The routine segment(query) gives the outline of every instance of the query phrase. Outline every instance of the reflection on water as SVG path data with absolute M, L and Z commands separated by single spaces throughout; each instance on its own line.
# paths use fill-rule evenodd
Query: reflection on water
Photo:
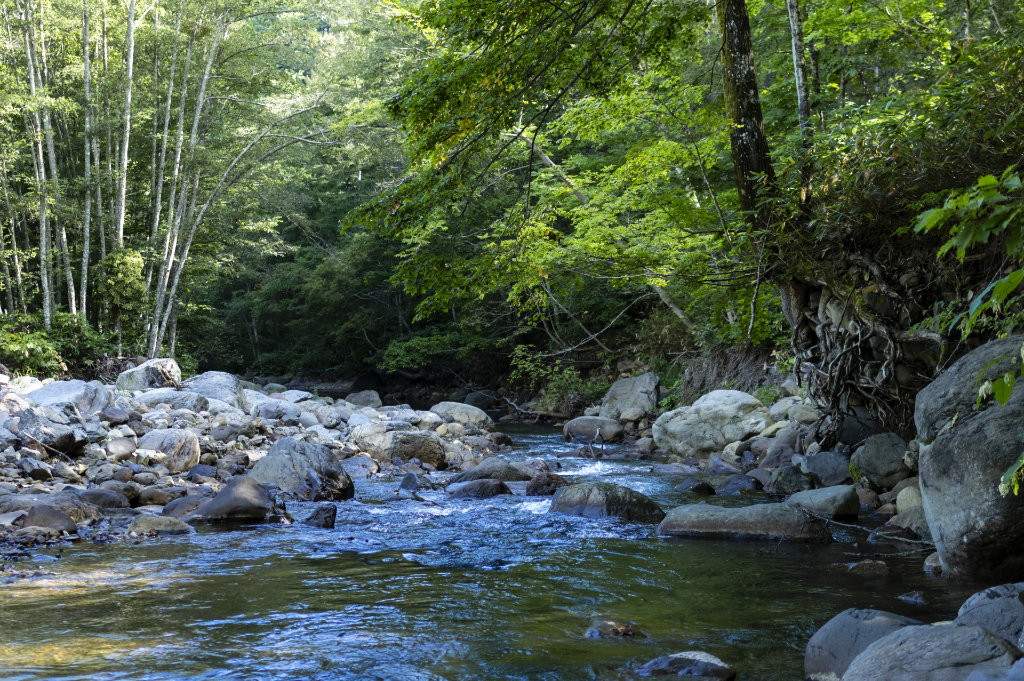
M 969 591 L 922 575 L 920 553 L 886 556 L 895 576 L 884 579 L 850 576 L 842 565 L 862 557 L 861 548 L 849 543 L 822 546 L 657 539 L 652 526 L 547 514 L 549 499 L 502 498 L 478 501 L 449 501 L 441 491 L 423 493 L 441 507 L 395 499 L 397 480 L 357 482 L 357 501 L 341 504 L 334 531 L 295 525 L 212 530 L 135 546 L 81 546 L 46 567 L 47 575 L 1 586 L 0 666 L 4 679 L 359 679 L 445 681 L 508 679 L 557 680 L 630 678 L 627 669 L 662 654 L 691 649 L 706 650 L 735 666 L 744 680 L 801 679 L 804 644 L 819 625 L 847 607 L 877 607 L 929 620 L 950 617 Z M 614 481 L 650 495 L 666 508 L 694 500 L 672 490 L 682 476 L 656 476 L 641 462 L 560 458 L 561 473 L 574 480 L 597 478 Z M 548 430 L 513 431 L 519 446 L 515 457 L 552 456 L 566 447 Z M 643 635 L 618 640 L 585 637 L 592 618 L 629 622 Z M 910 605 L 895 598 L 908 591 L 921 591 L 926 605 Z

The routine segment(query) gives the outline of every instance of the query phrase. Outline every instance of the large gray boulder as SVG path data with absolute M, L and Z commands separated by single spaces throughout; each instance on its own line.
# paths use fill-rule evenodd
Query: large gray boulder
M 809 475 L 816 475 L 824 486 L 840 485 L 850 480 L 850 460 L 844 455 L 834 451 L 821 451 L 803 458 L 799 464 L 801 471 Z
M 385 463 L 390 463 L 395 460 L 406 462 L 414 458 L 440 469 L 448 467 L 444 447 L 438 435 L 434 432 L 417 430 L 408 422 L 378 422 L 363 424 L 353 427 L 349 434 L 349 441 L 378 461 Z
M 52 507 L 67 515 L 77 524 L 91 524 L 101 519 L 100 510 L 95 506 L 81 499 L 73 489 L 65 489 L 58 493 L 50 494 L 41 493 L 35 494 L 0 494 L 0 514 L 23 510 L 28 511 L 34 506 L 43 505 Z
M 256 415 L 264 419 L 271 419 L 280 421 L 285 425 L 297 425 L 302 412 L 301 409 L 296 405 L 285 400 L 272 398 L 258 404 L 253 410 Z
M 789 497 L 785 503 L 795 506 L 816 515 L 833 518 L 848 517 L 857 517 L 860 509 L 859 497 L 853 484 L 843 486 L 834 486 L 808 490 L 798 492 Z
M 853 660 L 843 677 L 844 681 L 963 681 L 974 672 L 999 673 L 1010 669 L 1021 654 L 1018 649 L 1002 638 L 981 627 L 951 624 L 904 627 L 874 642 Z
M 182 378 L 180 367 L 173 358 L 156 358 L 151 359 L 136 367 L 120 373 L 116 381 L 117 390 L 130 392 L 134 391 L 169 387 L 176 388 L 180 385 Z
M 852 456 L 850 464 L 853 475 L 864 477 L 872 487 L 878 490 L 888 490 L 904 479 L 911 476 L 912 472 L 904 463 L 904 454 L 907 449 L 907 442 L 896 433 L 882 433 L 868 437 Z
M 210 521 L 262 521 L 275 509 L 274 497 L 267 488 L 248 475 L 242 475 L 234 478 L 212 498 L 203 500 L 194 511 L 194 516 Z M 183 497 L 176 502 L 184 502 L 194 497 Z
M 379 409 L 383 404 L 379 394 L 374 390 L 364 390 L 358 392 L 350 393 L 345 397 L 345 401 L 354 405 Z
M 1019 647 L 1024 643 L 1024 582 L 999 585 L 986 589 L 974 594 L 966 600 L 959 610 L 955 623 L 963 625 L 975 625 L 980 626 L 1006 639 Z
M 325 446 L 308 442 L 301 442 L 287 436 L 276 442 L 264 457 L 257 461 L 248 475 L 257 482 L 274 484 L 292 498 L 309 501 L 351 499 L 354 495 L 354 484 L 342 465 Z
M 454 476 L 448 481 L 452 483 L 458 483 L 481 479 L 490 479 L 504 481 L 529 481 L 534 475 L 512 464 L 502 457 L 493 456 L 485 459 L 475 467 Z
M 148 433 L 138 441 L 138 449 L 154 450 L 165 455 L 160 462 L 173 474 L 185 472 L 198 463 L 200 455 L 200 446 L 197 436 L 192 432 L 186 429 L 156 429 Z
M 742 507 L 723 507 L 701 503 L 673 508 L 658 527 L 658 533 L 663 536 L 672 536 L 719 539 L 777 539 L 826 542 L 832 539 L 823 523 L 794 506 L 782 503 L 758 504 Z
M 638 420 L 648 413 L 654 411 L 657 406 L 658 390 L 660 379 L 656 374 L 649 372 L 640 376 L 621 379 L 615 382 L 604 396 L 598 416 L 617 420 Z M 623 419 L 623 414 L 631 418 Z
M 182 385 L 183 389 L 202 395 L 207 398 L 219 400 L 244 411 L 248 411 L 249 407 L 242 383 L 237 376 L 229 373 L 217 371 L 209 371 L 187 379 Z
M 54 450 L 67 454 L 77 453 L 89 440 L 80 420 L 75 422 L 63 411 L 47 406 L 38 406 L 25 409 L 20 416 L 18 434 L 24 446 L 39 452 L 49 454 Z
M 581 443 L 593 443 L 597 444 L 618 442 L 622 439 L 624 432 L 624 426 L 614 419 L 596 416 L 583 416 L 567 421 L 563 427 L 563 435 L 566 441 Z
M 872 643 L 904 627 L 923 624 L 918 620 L 878 610 L 850 608 L 840 613 L 827 622 L 812 636 L 805 649 L 804 674 L 806 678 L 831 674 L 836 678 L 841 678 L 853 660 Z
M 633 490 L 613 483 L 599 482 L 597 483 L 582 483 L 566 487 L 557 492 L 552 501 L 549 512 L 558 512 L 587 517 L 605 517 L 612 516 L 636 522 L 660 522 L 665 516 L 664 511 L 649 497 Z
M 662 414 L 653 425 L 653 436 L 658 447 L 669 454 L 684 458 L 695 456 L 705 456 L 720 451 L 728 444 L 742 440 L 763 430 L 769 424 L 769 410 L 759 400 L 744 392 L 732 390 L 717 390 L 702 396 L 692 406 L 679 408 Z
M 87 418 L 114 404 L 114 392 L 98 381 L 67 380 L 69 381 L 56 381 L 31 392 L 25 396 L 38 405 L 44 406 L 59 407 L 69 404 L 73 404 L 83 416 Z
M 991 581 L 1024 579 L 1024 495 L 1001 495 L 998 489 L 1002 475 L 1020 457 L 1022 425 L 1024 421 L 1024 381 L 1018 380 L 1006 407 L 989 400 L 975 411 L 979 378 L 991 377 L 993 366 L 1002 371 L 1019 368 L 1022 336 L 983 345 L 960 359 L 945 373 L 922 390 L 916 400 L 915 421 L 922 444 L 918 465 L 923 508 L 945 576 Z
M 194 392 L 172 388 L 159 388 L 141 393 L 133 398 L 139 405 L 152 406 L 159 404 L 167 404 L 174 409 L 186 409 L 197 413 L 209 409 L 209 400 L 204 396 Z
M 482 430 L 491 430 L 494 426 L 493 420 L 482 410 L 471 405 L 457 402 L 446 401 L 433 405 L 429 411 L 467 426 L 473 426 Z

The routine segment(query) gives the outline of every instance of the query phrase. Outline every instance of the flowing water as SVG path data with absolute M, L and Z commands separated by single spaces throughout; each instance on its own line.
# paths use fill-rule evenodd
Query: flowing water
M 83 545 L 39 556 L 18 569 L 40 574 L 0 584 L 0 679 L 365 679 L 426 681 L 628 679 L 629 669 L 660 655 L 699 648 L 733 664 L 742 680 L 800 680 L 805 643 L 818 626 L 847 607 L 876 607 L 932 621 L 951 617 L 970 590 L 922 574 L 922 553 L 905 553 L 910 546 L 872 547 L 852 533 L 831 546 L 658 539 L 652 526 L 547 513 L 549 499 L 520 497 L 449 501 L 441 490 L 422 494 L 440 505 L 394 499 L 397 479 L 357 481 L 357 501 L 340 504 L 336 529 L 328 530 L 299 525 L 257 525 L 228 529 L 200 527 L 197 534 L 124 545 Z M 600 478 L 645 492 L 666 508 L 696 500 L 672 490 L 682 476 L 651 474 L 649 462 L 559 458 L 560 472 L 572 481 Z M 512 458 L 552 457 L 566 447 L 550 429 L 508 429 L 518 444 Z M 849 575 L 846 564 L 882 552 L 893 573 L 884 579 Z M 636 636 L 593 639 L 586 634 L 594 619 L 629 623 Z

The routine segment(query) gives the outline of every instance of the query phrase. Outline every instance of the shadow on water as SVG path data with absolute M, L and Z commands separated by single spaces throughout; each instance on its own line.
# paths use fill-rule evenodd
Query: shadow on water
M 548 514 L 548 499 L 519 497 L 477 501 L 449 501 L 441 491 L 423 493 L 441 506 L 393 499 L 398 479 L 357 481 L 357 501 L 340 504 L 336 529 L 267 525 L 221 530 L 202 528 L 194 535 L 126 546 L 79 546 L 57 562 L 37 565 L 42 575 L 1 585 L 3 624 L 0 628 L 0 668 L 4 679 L 202 679 L 559 680 L 632 678 L 627 670 L 663 653 L 703 649 L 734 665 L 743 680 L 776 681 L 802 678 L 803 647 L 816 628 L 846 607 L 877 607 L 931 621 L 951 617 L 969 591 L 922 574 L 922 554 L 900 546 L 882 549 L 846 543 L 824 545 L 658 540 L 651 526 Z M 567 447 L 550 429 L 516 429 L 516 458 L 545 457 L 570 480 L 609 479 L 650 495 L 665 507 L 695 501 L 671 489 L 682 477 L 650 474 L 650 463 L 611 459 L 554 458 Z M 879 550 L 893 571 L 887 579 L 849 575 L 845 565 L 865 556 Z M 609 640 L 585 635 L 594 618 L 632 623 L 636 636 Z M 913 604 L 896 597 L 917 591 Z

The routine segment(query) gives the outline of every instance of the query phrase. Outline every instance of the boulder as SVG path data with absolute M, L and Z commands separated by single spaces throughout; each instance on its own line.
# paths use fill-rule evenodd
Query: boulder
M 138 449 L 154 450 L 165 454 L 164 458 L 160 461 L 172 474 L 185 472 L 198 463 L 200 455 L 200 446 L 197 436 L 191 431 L 184 429 L 156 429 L 148 433 L 139 440 Z
M 473 426 L 482 430 L 491 430 L 495 423 L 483 410 L 464 403 L 445 401 L 434 405 L 428 410 L 443 417 L 467 426 Z
M 18 468 L 28 477 L 33 480 L 42 481 L 52 480 L 54 476 L 52 467 L 48 463 L 23 455 L 21 459 L 18 463 Z
M 80 423 L 74 423 L 64 412 L 48 406 L 39 406 L 26 409 L 21 413 L 18 434 L 24 445 L 37 451 L 55 450 L 68 454 L 76 454 L 88 442 L 88 438 Z
M 255 463 L 248 475 L 256 482 L 274 484 L 288 495 L 296 499 L 312 501 L 321 500 L 346 500 L 354 497 L 354 484 L 342 465 L 334 457 L 330 450 L 325 446 L 308 442 L 303 442 L 287 437 L 277 441 L 263 458 Z
M 563 436 L 566 441 L 587 444 L 591 443 L 598 444 L 618 442 L 623 438 L 624 428 L 622 424 L 613 419 L 596 416 L 583 416 L 567 421 L 563 427 Z
M 879 610 L 850 608 L 833 617 L 814 633 L 805 649 L 804 674 L 806 678 L 813 678 L 817 675 L 826 676 L 831 673 L 836 678 L 841 678 L 853 660 L 871 644 L 906 626 L 921 625 L 921 621 Z
M 834 451 L 822 451 L 807 456 L 799 463 L 801 471 L 809 475 L 817 476 L 823 486 L 833 486 L 843 484 L 851 480 L 849 459 L 844 455 Z
M 211 496 L 201 493 L 197 493 L 180 497 L 167 503 L 161 511 L 161 515 L 177 518 L 181 518 L 192 516 L 201 505 L 211 499 Z
M 182 389 L 202 395 L 206 398 L 220 400 L 235 408 L 248 412 L 249 406 L 242 385 L 238 377 L 228 373 L 219 371 L 209 371 L 193 377 L 183 382 Z
M 498 394 L 493 391 L 487 390 L 477 390 L 467 394 L 463 401 L 467 404 L 478 408 L 482 410 L 493 409 L 500 399 Z
M 275 509 L 273 496 L 267 488 L 248 475 L 242 475 L 234 478 L 211 499 L 204 499 L 195 510 L 195 515 L 205 520 L 214 521 L 242 521 L 251 520 L 262 521 Z M 184 502 L 192 497 L 185 497 L 174 502 Z M 170 505 L 164 509 L 166 515 L 174 515 L 167 512 Z
M 659 448 L 669 454 L 684 458 L 695 456 L 703 457 L 722 450 L 729 443 L 743 440 L 763 430 L 768 425 L 769 411 L 760 401 L 746 393 L 733 390 L 718 390 L 707 394 L 697 400 L 692 406 L 679 408 L 662 414 L 654 423 L 653 436 Z
M 340 462 L 342 466 L 353 480 L 359 479 L 361 480 L 366 479 L 379 472 L 380 468 L 379 463 L 369 456 L 362 455 L 358 455 L 343 460 Z
M 1024 381 L 1018 380 L 1005 407 L 991 400 L 975 411 L 979 378 L 1001 376 L 1003 371 L 1019 369 L 1022 336 L 1015 336 L 981 346 L 954 363 L 951 368 L 919 393 L 915 409 L 915 420 L 921 445 L 918 466 L 923 508 L 945 576 L 994 582 L 1024 578 L 1024 553 L 1019 549 L 1024 542 L 1024 495 L 1001 495 L 998 488 L 1003 473 L 1016 462 L 1021 452 L 1021 425 L 1024 421 Z
M 160 404 L 167 404 L 173 409 L 185 409 L 194 412 L 206 411 L 209 407 L 209 400 L 203 395 L 193 392 L 171 388 L 161 388 L 141 393 L 134 398 L 140 405 L 153 406 Z
M 702 496 L 710 496 L 716 494 L 716 489 L 709 483 L 697 477 L 688 477 L 681 483 L 673 488 L 674 491 L 685 492 Z M 724 485 L 728 484 L 731 478 L 722 483 Z M 734 492 L 728 492 L 730 495 Z
M 666 516 L 663 510 L 652 500 L 645 495 L 623 486 L 605 482 L 575 484 L 562 489 L 554 496 L 548 512 L 558 512 L 587 517 L 603 517 L 612 516 L 635 522 L 659 522 Z
M 535 473 L 533 477 L 528 482 L 525 493 L 528 496 L 552 496 L 560 489 L 569 485 L 568 481 L 564 477 L 544 470 Z
M 656 658 L 646 663 L 635 670 L 636 675 L 641 677 L 662 676 L 695 677 L 706 680 L 719 679 L 726 681 L 731 681 L 736 678 L 735 670 L 717 657 L 701 651 L 685 651 Z
M 274 399 L 270 399 L 257 405 L 254 409 L 254 414 L 263 419 L 271 419 L 280 421 L 285 425 L 297 425 L 302 412 L 298 406 L 285 400 Z
M 922 506 L 912 506 L 900 512 L 889 520 L 889 525 L 905 529 L 913 533 L 916 537 L 928 540 L 932 539 L 931 532 Z
M 737 474 L 727 478 L 713 489 L 713 493 L 717 495 L 729 496 L 755 492 L 762 489 L 761 483 L 756 479 L 744 474 Z M 698 488 L 694 488 L 688 491 L 701 493 Z
M 62 511 L 49 505 L 43 504 L 38 504 L 27 509 L 27 513 L 17 520 L 15 524 L 25 527 L 37 527 L 51 529 L 59 535 L 63 533 L 76 534 L 78 530 L 77 525 L 71 517 Z
M 383 404 L 379 394 L 374 390 L 364 390 L 357 392 L 351 393 L 345 397 L 345 401 L 351 404 L 359 406 L 370 407 L 378 410 Z
M 36 404 L 43 406 L 60 407 L 67 404 L 73 404 L 84 417 L 88 418 L 109 407 L 113 406 L 114 400 L 113 392 L 109 388 L 98 381 L 68 380 L 70 381 L 57 381 L 32 391 L 25 396 Z
M 658 533 L 663 536 L 673 536 L 703 538 L 760 539 L 778 539 L 826 542 L 831 540 L 831 536 L 822 522 L 810 516 L 794 506 L 782 503 L 758 504 L 742 507 L 722 507 L 701 503 L 682 506 L 672 509 L 658 527 Z
M 810 475 L 803 473 L 800 467 L 796 465 L 789 465 L 777 469 L 771 476 L 764 487 L 766 492 L 773 495 L 786 496 L 801 491 L 815 489 L 818 481 Z
M 84 501 L 102 509 L 109 509 L 126 508 L 130 507 L 130 501 L 127 496 L 122 493 L 113 490 L 97 487 L 80 492 L 79 497 Z
M 1005 640 L 981 627 L 952 624 L 903 627 L 871 644 L 852 661 L 843 677 L 844 681 L 963 681 L 973 672 L 997 673 L 1009 670 L 1021 655 L 1020 651 Z
M 315 399 L 315 394 L 302 390 L 289 389 L 291 390 L 285 390 L 277 394 L 280 398 L 292 403 L 298 403 L 304 401 Z
M 0 494 L 0 513 L 22 510 L 28 511 L 34 506 L 42 504 L 55 508 L 68 516 L 78 524 L 90 524 L 101 519 L 101 514 L 97 507 L 81 499 L 76 491 L 69 488 L 55 494 Z
M 127 532 L 134 532 L 141 535 L 146 534 L 173 535 L 187 534 L 195 532 L 194 528 L 177 518 L 169 516 L 159 515 L 142 514 L 134 517 L 127 527 Z
M 173 358 L 156 358 L 151 359 L 136 367 L 120 373 L 116 381 L 117 390 L 130 392 L 134 391 L 161 388 L 176 388 L 180 385 L 182 378 L 180 367 Z
M 789 497 L 785 503 L 798 507 L 818 516 L 826 516 L 832 518 L 851 517 L 855 518 L 860 512 L 860 502 L 856 488 L 852 485 L 826 487 L 798 492 Z
M 477 466 L 453 476 L 448 482 L 457 483 L 480 479 L 491 479 L 503 481 L 528 481 L 533 477 L 530 472 L 524 470 L 510 463 L 502 457 L 494 456 L 485 459 Z
M 639 414 L 641 419 L 646 414 L 656 409 L 658 400 L 658 388 L 660 380 L 656 374 L 649 372 L 640 376 L 621 379 L 615 382 L 604 396 L 598 416 L 619 421 L 624 413 L 633 416 Z
M 881 433 L 867 438 L 862 446 L 857 449 L 851 458 L 850 469 L 856 480 L 863 476 L 875 490 L 887 490 L 912 474 L 903 461 L 904 454 L 907 449 L 907 442 L 895 433 Z
M 1020 582 L 995 586 L 975 593 L 963 603 L 954 622 L 966 626 L 980 626 L 1020 647 L 1024 640 L 1024 582 Z
M 337 507 L 334 503 L 322 503 L 316 505 L 305 517 L 301 518 L 300 523 L 306 525 L 326 529 L 333 529 L 336 523 Z
M 138 502 L 140 506 L 153 505 L 165 506 L 175 500 L 187 495 L 187 489 L 180 486 L 160 486 L 152 485 L 141 488 L 139 495 Z
M 501 495 L 511 495 L 512 492 L 505 483 L 499 480 L 485 479 L 477 479 L 459 484 L 453 484 L 448 490 L 451 498 L 490 498 Z
M 415 459 L 441 470 L 448 466 L 445 451 L 439 437 L 434 432 L 409 430 L 386 432 L 374 446 L 366 450 L 371 456 L 381 462 L 388 463 L 394 461 L 405 462 Z

